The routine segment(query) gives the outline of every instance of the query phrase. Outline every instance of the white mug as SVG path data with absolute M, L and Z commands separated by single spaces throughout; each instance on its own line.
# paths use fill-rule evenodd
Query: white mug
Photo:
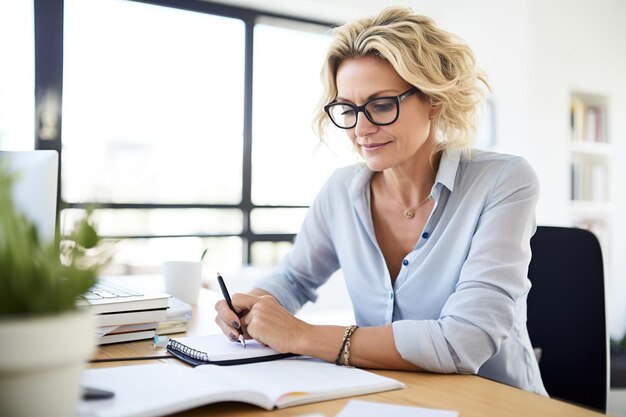
M 182 301 L 193 305 L 197 304 L 198 297 L 201 284 L 201 276 L 202 264 L 198 261 L 167 261 L 162 264 L 162 274 L 164 279 L 166 292 L 176 298 Z

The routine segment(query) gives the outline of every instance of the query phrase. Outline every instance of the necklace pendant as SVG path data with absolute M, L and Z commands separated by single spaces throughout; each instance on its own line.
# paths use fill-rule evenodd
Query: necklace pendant
M 412 219 L 414 217 L 415 213 L 415 212 L 412 208 L 408 208 L 404 210 L 404 217 L 408 219 Z

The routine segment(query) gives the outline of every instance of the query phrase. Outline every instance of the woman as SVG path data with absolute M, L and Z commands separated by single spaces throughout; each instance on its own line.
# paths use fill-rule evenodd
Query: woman
M 520 157 L 470 150 L 476 110 L 485 96 L 477 84 L 487 85 L 484 75 L 476 69 L 473 53 L 458 38 L 437 28 L 430 18 L 415 15 L 407 8 L 390 8 L 373 18 L 351 22 L 336 29 L 323 71 L 326 92 L 315 124 L 321 133 L 330 122 L 344 130 L 365 163 L 337 170 L 324 186 L 309 211 L 292 250 L 277 273 L 260 281 L 250 293 L 233 295 L 233 303 L 240 317 L 232 312 L 222 300 L 216 305 L 217 321 L 225 335 L 235 341 L 239 331 L 279 351 L 313 356 L 339 365 L 448 373 L 474 373 L 547 396 L 526 328 L 526 298 L 531 285 L 526 274 L 531 255 L 529 241 L 535 230 L 534 211 L 538 196 L 538 181 L 531 167 Z M 352 300 L 358 327 L 310 325 L 292 316 L 305 302 L 316 300 L 316 289 L 341 267 Z

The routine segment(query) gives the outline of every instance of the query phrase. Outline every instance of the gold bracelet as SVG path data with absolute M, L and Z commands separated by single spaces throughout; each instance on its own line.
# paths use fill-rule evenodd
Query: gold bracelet
M 350 350 L 351 338 L 353 334 L 359 326 L 355 325 L 351 325 L 353 326 L 348 327 L 345 332 L 341 350 L 340 349 L 339 355 L 337 359 L 336 364 L 341 365 L 341 361 L 343 358 L 343 366 L 350 366 L 349 362 Z
M 350 350 L 351 338 L 354 333 L 358 327 L 357 325 L 350 326 L 350 330 L 348 335 L 346 341 L 343 351 L 343 365 L 346 366 L 350 366 L 349 362 Z
M 344 334 L 342 341 L 342 343 L 335 361 L 335 364 L 339 366 L 341 365 L 341 361 L 344 348 L 347 341 L 347 338 L 351 328 L 351 326 L 345 329 Z

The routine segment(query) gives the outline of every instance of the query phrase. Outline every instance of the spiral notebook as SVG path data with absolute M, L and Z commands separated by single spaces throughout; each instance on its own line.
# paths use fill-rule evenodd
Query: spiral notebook
M 237 342 L 231 342 L 222 334 L 211 335 L 183 337 L 170 340 L 167 346 L 167 351 L 179 359 L 195 367 L 196 366 L 208 364 L 225 365 L 233 365 L 269 361 L 289 357 L 295 355 L 288 353 L 281 353 L 254 340 L 247 341 L 247 347 Z

